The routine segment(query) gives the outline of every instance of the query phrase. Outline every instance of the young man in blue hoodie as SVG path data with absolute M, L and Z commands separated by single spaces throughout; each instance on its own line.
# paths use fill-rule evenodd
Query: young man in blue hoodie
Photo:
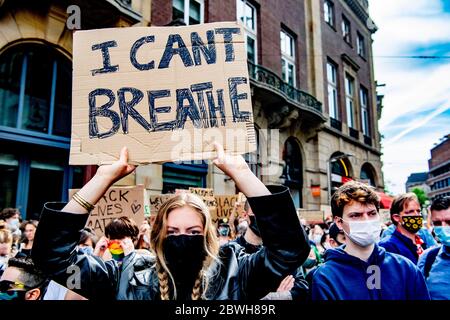
M 402 256 L 388 252 L 376 244 L 379 239 L 381 228 L 379 209 L 379 198 L 372 188 L 364 184 L 354 181 L 350 181 L 339 188 L 332 197 L 331 206 L 334 220 L 338 227 L 343 230 L 346 236 L 345 245 L 338 248 L 326 250 L 325 263 L 316 270 L 312 283 L 312 300 L 429 300 L 430 298 L 423 276 L 415 264 Z

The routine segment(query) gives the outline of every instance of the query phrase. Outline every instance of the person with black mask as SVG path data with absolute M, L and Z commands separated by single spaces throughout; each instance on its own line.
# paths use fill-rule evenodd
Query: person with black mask
M 300 266 L 296 271 L 291 274 L 289 274 L 284 278 L 280 278 L 281 281 L 277 287 L 273 287 L 272 290 L 261 300 L 306 300 L 308 296 L 308 285 L 303 275 L 303 271 Z M 245 212 L 250 222 L 248 227 L 244 235 L 238 237 L 233 241 L 243 247 L 246 253 L 253 254 L 257 252 L 263 248 L 263 241 L 260 230 L 257 223 L 255 214 L 253 212 L 248 201 L 246 201 L 244 207 Z
M 344 233 L 342 229 L 341 231 L 334 221 L 330 226 L 329 231 L 329 237 L 328 242 L 331 247 L 334 248 L 341 246 L 345 243 L 346 238 Z
M 242 246 L 230 243 L 219 248 L 216 231 L 206 204 L 193 194 L 182 194 L 174 196 L 163 204 L 158 212 L 152 229 L 150 242 L 153 255 L 125 255 L 120 267 L 116 261 L 102 261 L 91 256 L 74 254 L 79 236 L 78 231 L 85 225 L 93 206 L 113 183 L 134 171 L 135 167 L 128 163 L 128 149 L 123 147 L 119 160 L 110 165 L 100 166 L 95 175 L 72 199 L 68 204 L 47 203 L 44 207 L 36 234 L 32 257 L 41 268 L 60 276 L 72 265 L 80 267 L 81 289 L 76 292 L 89 299 L 96 299 L 114 295 L 116 299 L 143 300 L 175 299 L 180 300 L 196 299 L 219 300 L 259 299 L 278 286 L 283 277 L 295 271 L 307 257 L 309 248 L 306 236 L 298 220 L 294 204 L 287 188 L 282 186 L 266 187 L 252 172 L 242 156 L 225 155 L 222 145 L 215 143 L 216 157 L 212 162 L 233 180 L 246 197 L 254 210 L 265 246 L 253 255 L 244 254 Z
M 48 283 L 47 279 L 43 273 L 38 269 L 36 267 L 31 259 L 26 257 L 22 257 L 20 258 L 11 258 L 8 262 L 8 266 L 0 279 L 0 300 L 41 300 L 45 293 Z

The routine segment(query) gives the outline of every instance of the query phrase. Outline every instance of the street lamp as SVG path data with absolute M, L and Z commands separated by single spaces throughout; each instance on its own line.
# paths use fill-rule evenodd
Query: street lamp
M 332 204 L 331 203 L 331 167 L 330 169 L 331 163 L 332 163 L 344 158 L 353 157 L 353 155 L 351 154 L 341 154 L 332 157 L 326 160 L 327 168 L 327 175 L 328 195 L 328 205 Z

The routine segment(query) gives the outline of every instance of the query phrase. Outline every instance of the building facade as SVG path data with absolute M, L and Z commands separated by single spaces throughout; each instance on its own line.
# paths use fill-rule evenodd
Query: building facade
M 421 172 L 419 173 L 412 173 L 407 179 L 407 183 L 406 181 L 405 188 L 406 192 L 412 192 L 413 189 L 416 188 L 422 189 L 424 191 L 427 196 L 431 188 L 427 185 L 428 173 L 429 172 Z
M 431 149 L 431 159 L 429 159 L 429 171 L 427 183 L 431 190 L 428 195 L 431 200 L 446 196 L 450 196 L 450 135 L 448 135 L 443 138 L 443 141 Z
M 238 21 L 245 29 L 255 128 L 257 133 L 258 151 L 245 156 L 253 171 L 266 183 L 277 183 L 289 186 L 297 207 L 309 210 L 327 210 L 330 194 L 341 184 L 352 179 L 364 181 L 380 190 L 384 189 L 381 168 L 376 95 L 371 48 L 371 34 L 377 30 L 368 14 L 368 2 L 364 0 L 293 0 L 287 1 L 265 0 L 256 1 L 242 0 L 217 1 L 209 0 L 143 0 L 70 1 L 40 1 L 38 5 L 31 1 L 14 2 L 5 0 L 0 8 L 0 24 L 2 31 L 0 42 L 0 111 L 3 115 L 0 125 L 0 167 L 3 187 L 0 196 L 0 206 L 18 206 L 32 217 L 44 201 L 67 199 L 67 188 L 78 187 L 94 173 L 94 167 L 71 167 L 67 165 L 70 131 L 70 107 L 72 31 L 65 26 L 68 17 L 67 8 L 70 4 L 77 4 L 82 11 L 81 28 L 86 29 L 120 26 L 147 25 L 160 26 L 228 21 Z M 237 190 L 232 181 L 213 166 L 205 162 L 139 166 L 134 173 L 118 183 L 127 185 L 142 184 L 152 193 L 164 193 L 193 186 L 214 188 L 215 194 L 234 194 Z M 34 51 L 47 58 L 46 63 L 31 73 Z M 31 81 L 40 82 L 35 94 L 29 90 Z M 33 78 L 32 73 L 39 74 L 39 81 Z M 35 170 L 41 170 L 36 178 Z M 35 198 L 40 200 L 31 206 Z
M 84 29 L 90 29 L 120 26 L 124 27 L 139 24 L 147 25 L 150 13 L 150 2 L 134 1 L 134 8 L 129 1 L 52 1 L 48 0 L 38 1 L 26 0 L 18 1 L 0 0 L 0 177 L 0 208 L 9 207 L 16 207 L 21 210 L 23 218 L 35 219 L 39 217 L 42 206 L 46 201 L 56 201 L 67 200 L 68 188 L 79 187 L 92 175 L 93 167 L 74 167 L 68 165 L 70 141 L 71 121 L 72 60 L 72 31 L 68 26 L 68 20 L 72 18 L 72 23 Z

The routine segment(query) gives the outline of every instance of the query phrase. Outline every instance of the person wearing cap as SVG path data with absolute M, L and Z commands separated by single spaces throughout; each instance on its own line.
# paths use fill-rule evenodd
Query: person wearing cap
M 421 213 L 421 208 L 417 196 L 413 193 L 406 193 L 398 196 L 393 200 L 390 211 L 391 219 L 396 228 L 392 235 L 384 238 L 379 242 L 380 246 L 386 249 L 386 251 L 401 255 L 412 261 L 413 263 L 417 264 L 419 256 L 428 248 L 423 239 L 418 235 L 418 231 L 422 228 L 423 220 Z
M 427 250 L 421 255 L 418 262 L 418 266 L 424 275 L 430 292 L 431 300 L 450 300 L 450 197 L 444 197 L 434 200 L 430 208 L 433 230 L 441 245 Z
M 329 231 L 329 238 L 328 242 L 332 248 L 335 248 L 341 246 L 345 243 L 346 238 L 343 230 L 339 229 L 339 228 L 336 223 L 333 222 L 330 226 Z
M 332 197 L 331 204 L 332 212 L 336 226 L 346 234 L 345 245 L 326 251 L 325 261 L 313 274 L 311 296 L 312 300 L 429 300 L 430 298 L 423 275 L 414 263 L 399 255 L 388 252 L 376 244 L 379 239 L 381 228 L 379 209 L 380 205 L 380 198 L 372 188 L 365 184 L 355 181 L 350 181 L 339 188 Z

